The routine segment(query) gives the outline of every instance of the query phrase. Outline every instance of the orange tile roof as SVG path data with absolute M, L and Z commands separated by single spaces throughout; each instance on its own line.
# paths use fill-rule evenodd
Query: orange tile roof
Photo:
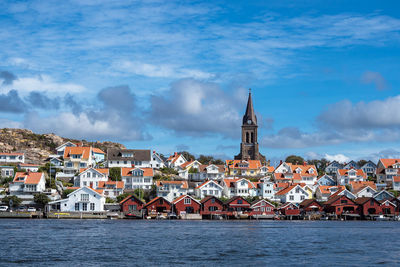
M 226 184 L 228 188 L 233 187 L 233 184 L 239 181 L 240 180 L 246 180 L 248 182 L 250 190 L 251 189 L 257 187 L 250 181 L 244 178 L 236 178 L 234 179 L 224 179 L 224 183 Z
M 394 182 L 400 182 L 400 176 L 394 176 L 393 179 Z
M 163 186 L 163 184 L 168 184 L 181 185 L 183 189 L 188 189 L 188 185 L 187 181 L 162 181 L 158 180 L 160 181 L 156 181 L 156 186 L 159 187 Z
M 137 168 L 143 171 L 143 176 L 148 177 L 152 177 L 154 175 L 153 170 L 152 168 Z M 126 176 L 131 176 L 131 174 L 130 174 L 132 170 L 137 169 L 135 168 L 121 168 L 121 175 L 125 177 Z
M 188 161 L 180 165 L 181 168 L 185 168 L 189 165 L 193 163 L 195 161 Z
M 350 182 L 351 187 L 354 192 L 357 192 L 366 187 L 369 186 L 373 189 L 375 190 L 377 189 L 376 184 L 372 181 L 353 181 L 355 182 Z
M 96 148 L 92 148 L 92 151 L 95 153 L 101 154 L 105 154 L 106 153 L 101 150 L 102 149 Z
M 291 185 L 277 192 L 275 195 L 284 195 L 291 191 L 291 190 L 297 186 L 298 185 Z
M 400 163 L 400 159 L 380 159 L 380 161 L 384 166 L 386 168 L 391 168 L 393 164 L 394 165 L 396 163 Z
M 103 174 L 109 175 L 109 169 L 105 168 L 101 168 L 97 169 L 93 169 Z M 88 169 L 90 168 L 80 168 L 79 173 L 81 173 L 87 170 Z
M 358 176 L 362 176 L 362 177 L 366 178 L 366 175 L 362 169 L 356 169 L 350 168 L 352 169 L 338 169 L 339 175 L 344 176 L 348 176 L 348 172 L 351 170 L 355 170 L 356 171 L 356 175 Z
M 320 186 L 318 187 L 321 193 L 324 194 L 331 194 L 331 191 L 329 189 L 337 186 Z
M 0 155 L 11 155 L 9 156 L 14 155 L 24 155 L 24 153 L 0 153 Z
M 70 158 L 71 155 L 81 155 L 81 159 L 89 159 L 90 153 L 90 147 L 66 147 L 64 151 L 64 159 Z
M 290 163 L 286 163 L 291 167 L 293 173 L 296 173 L 296 169 L 300 168 L 301 170 L 300 174 L 302 175 L 300 176 L 317 176 L 318 174 L 317 170 L 315 166 L 316 165 L 295 165 Z M 315 171 L 312 173 L 310 173 L 310 169 L 312 169 Z
M 302 179 L 300 174 L 298 173 L 292 173 L 294 174 L 290 173 L 290 174 L 292 177 L 293 178 L 286 177 L 286 174 L 284 173 L 274 173 L 275 180 L 300 180 Z
M 236 168 L 243 169 L 258 169 L 262 167 L 261 161 L 259 160 L 245 160 L 247 161 L 241 160 L 226 160 L 226 166 L 227 166 L 233 169 L 238 169 Z M 243 167 L 239 167 L 238 164 L 243 162 L 247 162 L 249 166 L 248 167 L 248 168 Z
M 17 172 L 14 177 L 13 182 L 22 182 L 25 184 L 38 184 L 40 181 L 42 177 L 43 173 L 41 172 Z
M 34 164 L 20 163 L 19 166 L 26 167 L 37 167 L 41 165 L 37 164 Z
M 274 188 L 287 188 L 290 184 L 291 183 L 285 182 L 278 182 L 274 184 Z
M 107 188 L 106 185 L 109 185 L 116 186 L 117 189 L 123 189 L 124 187 L 124 182 L 122 181 L 114 181 L 108 180 L 110 181 L 99 181 L 98 184 L 98 188 Z
M 169 204 L 171 204 L 168 200 L 162 197 L 157 197 L 153 199 L 147 203 L 144 207 L 146 207 L 157 201 L 157 200 L 162 198 L 163 200 Z

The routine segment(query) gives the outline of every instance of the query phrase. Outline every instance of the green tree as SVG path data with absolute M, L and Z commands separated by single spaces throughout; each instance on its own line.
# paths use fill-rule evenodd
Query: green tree
M 114 203 L 117 202 L 113 199 L 109 197 L 106 198 L 106 203 Z
M 7 196 L 2 199 L 2 202 L 6 204 L 8 206 L 10 206 L 10 201 L 11 199 L 13 204 L 12 207 L 17 207 L 21 204 L 22 200 L 23 199 L 17 198 L 19 197 L 12 195 L 14 196 Z
M 66 189 L 64 190 L 63 191 L 62 198 L 67 198 L 67 196 L 71 193 L 77 189 Z
M 124 193 L 118 196 L 117 195 L 117 199 L 116 197 L 118 204 L 120 202 L 128 196 L 133 195 L 130 193 Z
M 169 175 L 173 174 L 174 175 L 178 175 L 178 173 L 175 169 L 167 167 L 162 167 L 164 168 L 160 168 L 160 171 L 164 174 Z
M 119 167 L 114 167 L 110 168 L 109 172 L 109 176 L 112 181 L 121 181 L 121 168 Z
M 295 155 L 292 155 L 288 156 L 285 160 L 285 162 L 295 164 L 300 164 L 300 165 L 304 163 L 304 159 L 300 156 Z
M 207 165 L 213 162 L 214 160 L 215 159 L 211 156 L 200 155 L 198 159 L 197 160 L 201 163 Z
M 182 154 L 184 158 L 188 161 L 192 161 L 195 160 L 195 156 L 190 153 L 186 151 L 180 151 L 182 152 L 177 152 L 177 154 Z
M 39 204 L 42 208 L 43 207 L 50 201 L 47 195 L 43 193 L 39 193 L 34 195 L 34 199 L 35 203 Z
M 358 161 L 357 164 L 360 168 L 368 162 L 368 161 L 362 159 Z

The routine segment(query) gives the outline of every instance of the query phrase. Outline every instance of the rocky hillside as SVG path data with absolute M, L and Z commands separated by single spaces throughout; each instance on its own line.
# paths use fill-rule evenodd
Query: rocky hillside
M 11 129 L 5 128 L 0 130 L 0 152 L 21 152 L 25 153 L 25 163 L 43 164 L 45 159 L 51 154 L 55 154 L 55 148 L 68 141 L 76 143 L 82 142 L 84 146 L 91 146 L 99 148 L 105 152 L 107 151 L 107 148 L 126 148 L 122 144 L 110 142 L 88 142 L 84 140 L 78 140 L 60 137 L 54 134 L 36 134 L 29 130 L 23 129 Z

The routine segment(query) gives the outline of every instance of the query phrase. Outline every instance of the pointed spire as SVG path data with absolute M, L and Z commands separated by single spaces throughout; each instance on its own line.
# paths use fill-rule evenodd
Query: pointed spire
M 245 114 L 243 117 L 243 126 L 244 124 L 248 124 L 250 123 L 247 122 L 251 121 L 250 125 L 251 124 L 253 125 L 257 125 L 257 119 L 254 111 L 251 94 L 251 89 L 249 89 L 249 94 L 248 101 Z

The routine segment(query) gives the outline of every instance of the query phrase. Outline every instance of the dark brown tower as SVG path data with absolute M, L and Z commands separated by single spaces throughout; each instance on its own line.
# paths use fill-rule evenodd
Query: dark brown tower
M 249 94 L 248 101 L 245 114 L 244 113 L 242 124 L 242 140 L 240 148 L 240 154 L 234 157 L 237 160 L 260 160 L 261 162 L 265 162 L 265 157 L 261 154 L 259 152 L 258 138 L 257 131 L 258 127 L 257 122 L 257 118 L 254 111 L 251 94 L 251 90 L 249 88 Z

